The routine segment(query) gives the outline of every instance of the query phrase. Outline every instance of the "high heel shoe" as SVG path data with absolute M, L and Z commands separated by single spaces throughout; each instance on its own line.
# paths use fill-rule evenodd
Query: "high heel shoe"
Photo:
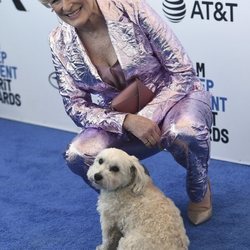
M 207 191 L 204 198 L 201 202 L 196 203 L 192 202 L 189 203 L 188 208 L 188 217 L 191 222 L 195 225 L 198 225 L 205 222 L 211 218 L 212 214 L 212 207 L 211 190 L 210 183 L 208 180 L 208 184 Z

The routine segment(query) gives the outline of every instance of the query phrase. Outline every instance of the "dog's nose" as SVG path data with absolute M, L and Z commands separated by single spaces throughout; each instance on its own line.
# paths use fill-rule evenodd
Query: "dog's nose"
M 94 177 L 95 181 L 99 181 L 103 179 L 103 176 L 101 174 L 97 173 L 94 175 Z

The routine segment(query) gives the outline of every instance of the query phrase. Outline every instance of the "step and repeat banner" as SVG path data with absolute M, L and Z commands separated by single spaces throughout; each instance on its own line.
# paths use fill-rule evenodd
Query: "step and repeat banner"
M 199 0 L 148 0 L 148 2 L 171 27 L 179 38 L 192 60 L 197 73 L 205 88 L 212 93 L 213 125 L 211 133 L 212 147 L 212 158 L 241 163 L 250 164 L 250 137 L 248 131 L 250 124 L 249 106 L 250 92 L 249 71 L 250 73 L 250 34 L 248 26 L 250 22 L 250 1 L 242 0 L 205 1 Z M 42 6 L 38 0 L 0 0 L 0 117 L 45 126 L 76 132 L 80 131 L 65 113 L 60 95 L 58 93 L 48 42 L 48 34 L 60 21 L 50 10 Z

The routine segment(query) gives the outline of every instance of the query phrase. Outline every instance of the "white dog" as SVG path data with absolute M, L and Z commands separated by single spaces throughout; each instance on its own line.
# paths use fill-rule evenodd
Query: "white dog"
M 93 164 L 89 169 L 87 175 L 94 187 L 101 190 L 98 202 L 98 209 L 101 218 L 102 236 L 102 244 L 95 249 L 102 250 L 175 250 L 188 249 L 189 242 L 179 210 L 169 198 L 165 197 L 163 193 L 157 188 L 153 184 L 151 179 L 136 157 L 132 156 L 121 150 L 113 148 L 108 148 L 100 152 L 96 158 Z

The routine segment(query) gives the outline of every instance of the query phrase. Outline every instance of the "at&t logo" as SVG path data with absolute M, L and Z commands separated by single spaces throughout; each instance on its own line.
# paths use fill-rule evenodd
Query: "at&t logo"
M 210 20 L 229 22 L 234 22 L 235 8 L 238 7 L 238 3 L 226 2 L 223 3 L 219 1 L 194 1 L 190 9 L 189 14 L 184 0 L 164 0 L 162 4 L 162 8 L 165 15 L 171 22 L 177 23 L 181 21 L 187 14 L 191 19 Z
M 175 23 L 179 22 L 185 17 L 186 11 L 186 4 L 185 6 L 184 0 L 164 0 L 163 3 L 163 10 L 166 16 L 170 21 Z

